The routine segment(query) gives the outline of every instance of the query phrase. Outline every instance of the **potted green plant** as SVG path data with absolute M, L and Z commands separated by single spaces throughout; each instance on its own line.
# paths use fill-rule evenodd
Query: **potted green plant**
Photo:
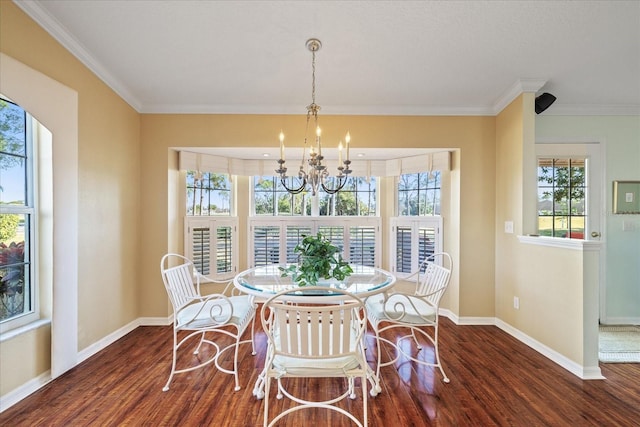
M 321 280 L 329 281 L 333 280 L 342 281 L 353 272 L 352 267 L 347 262 L 343 260 L 340 249 L 320 233 L 316 235 L 304 235 L 300 243 L 294 248 L 294 252 L 300 255 L 298 264 L 290 265 L 287 267 L 279 267 L 283 277 L 287 276 L 291 276 L 293 282 L 300 286 L 304 286 L 317 285 Z

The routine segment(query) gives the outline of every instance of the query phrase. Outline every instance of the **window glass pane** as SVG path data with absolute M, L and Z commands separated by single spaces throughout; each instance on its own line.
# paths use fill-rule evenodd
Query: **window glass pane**
M 274 177 L 254 177 L 254 197 L 255 215 L 273 215 L 275 211 L 274 207 L 276 182 Z
M 26 157 L 26 142 L 25 138 L 26 130 L 26 114 L 24 110 L 17 105 L 0 98 L 0 152 L 20 157 Z M 6 165 L 2 164 L 3 169 Z
M 553 216 L 538 216 L 538 234 L 542 236 L 547 236 L 549 237 L 553 235 Z
M 440 215 L 440 189 L 428 189 L 427 192 L 427 197 L 426 210 L 425 215 Z
M 32 303 L 30 283 L 30 271 L 31 267 L 29 245 L 29 214 L 0 214 L 0 321 L 32 311 Z
M 368 180 L 363 177 L 357 177 L 349 176 L 344 186 L 338 193 L 330 194 L 323 191 L 318 193 L 319 207 L 319 215 L 324 216 L 376 216 L 376 180 L 374 176 Z M 335 188 L 333 182 L 334 178 L 329 178 L 329 188 Z
M 553 204 L 552 197 L 553 193 L 548 190 L 549 189 L 542 187 L 538 187 L 538 215 L 552 215 L 553 211 Z
M 557 215 L 564 215 L 568 214 L 569 209 L 569 205 L 568 200 L 566 197 L 566 191 L 562 190 L 556 191 L 554 193 L 555 204 L 554 202 L 554 213 Z
M 26 198 L 27 194 L 26 187 L 26 169 L 25 158 L 11 155 L 0 154 L 0 203 L 15 205 L 26 206 Z
M 566 216 L 554 216 L 554 224 L 553 237 L 568 237 L 569 225 L 569 218 Z
M 231 184 L 228 174 L 203 173 L 195 171 L 187 171 L 186 181 L 187 191 L 187 215 L 194 216 L 199 216 L 230 215 L 231 191 Z
M 0 203 L 26 206 L 27 194 L 26 165 L 26 146 L 27 142 L 26 133 L 26 112 L 16 104 L 0 99 Z
M 438 170 L 428 173 L 403 174 L 399 177 L 398 184 L 398 208 L 400 216 L 431 216 L 440 214 L 440 180 L 441 174 Z
M 256 215 L 266 215 L 279 216 L 277 215 L 296 216 L 309 215 L 311 208 L 309 201 L 309 197 L 306 192 L 295 194 L 289 193 L 283 185 L 280 178 L 271 176 L 253 176 L 254 186 L 254 210 Z M 296 178 L 289 178 L 287 182 L 288 187 L 293 188 L 300 185 L 300 180 Z

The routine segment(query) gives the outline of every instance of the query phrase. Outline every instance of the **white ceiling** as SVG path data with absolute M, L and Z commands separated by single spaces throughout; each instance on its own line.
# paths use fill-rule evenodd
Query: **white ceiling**
M 640 114 L 640 1 L 279 1 L 17 0 L 18 5 L 141 113 L 237 113 L 304 114 L 311 99 L 311 55 L 304 43 L 313 36 L 324 44 L 316 59 L 316 101 L 322 108 L 320 114 L 494 115 L 523 90 L 553 93 L 558 99 L 544 114 Z

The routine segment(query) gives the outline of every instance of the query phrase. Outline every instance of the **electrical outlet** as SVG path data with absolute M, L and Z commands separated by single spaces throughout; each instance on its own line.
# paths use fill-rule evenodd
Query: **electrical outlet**
M 519 308 L 519 297 L 515 296 L 514 295 L 513 302 L 514 309 L 518 310 Z

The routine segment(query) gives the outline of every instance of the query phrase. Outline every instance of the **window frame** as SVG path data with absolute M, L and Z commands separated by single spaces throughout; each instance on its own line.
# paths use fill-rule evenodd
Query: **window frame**
M 19 107 L 23 111 L 25 118 L 25 205 L 21 206 L 0 204 L 0 214 L 12 214 L 25 215 L 29 227 L 25 231 L 25 247 L 28 247 L 28 261 L 25 273 L 25 282 L 23 292 L 25 296 L 24 305 L 27 306 L 26 294 L 29 294 L 29 310 L 19 314 L 0 321 L 0 334 L 4 334 L 32 323 L 40 319 L 40 295 L 38 275 L 39 266 L 38 259 L 38 203 L 39 193 L 37 172 L 38 168 L 38 140 L 40 123 L 36 120 L 25 110 L 17 104 L 2 96 L 3 100 Z M 29 242 L 27 242 L 27 234 Z
M 582 240 L 586 239 L 586 233 L 588 229 L 590 219 L 589 214 L 589 194 L 590 190 L 588 177 L 589 175 L 591 159 L 587 156 L 583 155 L 574 155 L 570 156 L 558 155 L 544 155 L 538 154 L 536 157 L 536 233 L 548 237 L 562 239 L 577 239 Z M 569 199 L 566 215 L 556 214 L 554 193 L 556 186 L 556 169 L 555 162 L 560 160 L 569 162 L 567 168 L 571 169 L 571 161 L 581 161 L 584 163 L 583 170 L 583 178 L 581 187 L 583 191 L 583 215 L 572 215 L 571 210 L 571 196 Z M 550 188 L 554 189 L 551 199 L 552 206 L 551 215 L 540 215 L 540 192 L 546 188 Z M 547 185 L 541 186 L 540 176 L 539 172 L 541 160 L 552 160 L 552 183 L 551 188 Z M 567 217 L 567 230 L 564 236 L 556 235 L 555 218 Z M 551 218 L 552 224 L 550 237 L 543 234 L 540 228 L 541 217 Z M 572 217 L 578 217 L 582 218 L 582 229 L 581 233 L 577 228 L 572 227 Z M 571 185 L 571 173 L 569 170 L 569 186 L 561 188 L 571 193 L 573 187 Z

